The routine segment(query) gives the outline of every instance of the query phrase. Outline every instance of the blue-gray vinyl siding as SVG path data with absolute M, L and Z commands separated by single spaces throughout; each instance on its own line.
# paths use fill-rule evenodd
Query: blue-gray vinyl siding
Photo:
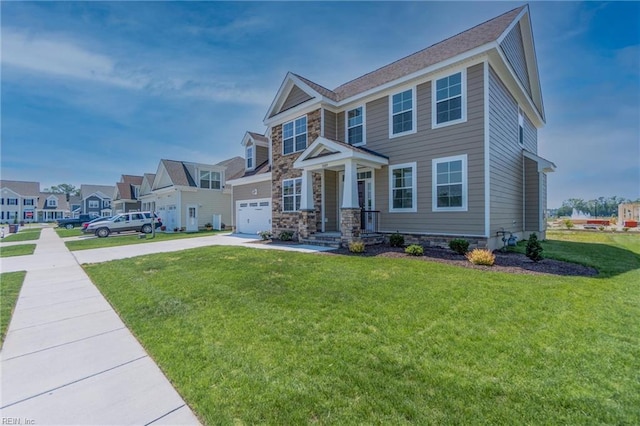
M 529 77 L 521 32 L 520 23 L 517 23 L 500 44 L 502 50 L 517 76 L 527 92 L 531 97 L 531 89 L 529 79 Z

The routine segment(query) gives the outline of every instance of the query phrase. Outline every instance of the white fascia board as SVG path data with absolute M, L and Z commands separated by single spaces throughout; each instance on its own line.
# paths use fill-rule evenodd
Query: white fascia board
M 274 118 L 278 117 L 281 113 L 278 113 L 269 118 L 275 111 L 281 107 L 285 99 L 285 94 L 288 95 L 293 86 L 297 86 L 313 98 L 309 100 L 322 100 L 327 99 L 318 92 L 290 72 L 288 72 L 272 103 L 268 109 L 263 121 L 266 124 L 273 121 Z M 302 105 L 306 104 L 308 101 L 302 104 Z
M 489 51 L 498 46 L 496 42 L 490 42 L 476 48 L 430 66 L 405 76 L 368 90 L 338 102 L 335 105 L 341 108 L 351 103 L 362 103 L 363 99 L 371 96 L 380 97 L 380 92 L 387 90 L 395 90 L 396 86 L 407 84 L 413 80 L 418 79 L 427 75 L 461 62 L 471 60 L 475 57 Z M 472 64 L 468 64 L 467 67 L 479 63 L 483 62 L 484 58 L 477 58 Z M 427 81 L 432 79 L 430 78 L 424 80 Z M 415 85 L 420 83 L 411 83 Z
M 226 185 L 236 186 L 241 185 L 266 181 L 271 181 L 272 176 L 271 171 L 267 173 L 263 173 L 256 175 L 244 177 L 239 178 L 227 181 Z
M 297 106 L 282 112 L 270 118 L 265 118 L 264 123 L 265 126 L 271 126 L 286 122 L 313 111 L 320 108 L 323 103 L 330 101 L 326 98 L 312 98 Z
M 544 120 L 535 104 L 520 82 L 511 66 L 508 62 L 501 49 L 499 47 L 494 50 L 500 59 L 496 59 L 490 56 L 490 63 L 495 71 L 500 76 L 502 81 L 507 87 L 518 102 L 520 106 L 526 109 L 530 114 L 530 118 L 533 118 L 533 124 L 538 128 L 542 128 L 545 124 L 545 120 Z M 517 85 L 514 89 L 513 85 Z
M 388 165 L 388 159 L 356 151 L 343 151 L 335 154 L 294 162 L 293 166 L 300 169 L 315 168 L 317 166 L 321 166 L 318 168 L 325 168 L 342 165 L 348 160 L 354 160 L 361 164 L 365 164 L 371 167 L 378 168 L 384 165 Z
M 509 33 L 518 23 L 524 15 L 529 13 L 529 8 L 528 3 L 519 14 L 515 17 L 511 23 L 503 32 L 498 38 L 496 41 L 499 45 Z
M 10 188 L 7 187 L 3 187 L 2 190 L 3 193 L 7 193 L 5 192 L 8 191 L 15 195 L 17 197 L 22 197 L 22 195 L 21 195 L 15 191 Z

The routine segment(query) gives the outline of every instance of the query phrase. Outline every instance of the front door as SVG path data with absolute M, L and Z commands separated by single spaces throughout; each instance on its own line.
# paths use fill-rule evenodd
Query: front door
M 198 232 L 198 224 L 197 205 L 187 205 L 187 215 L 186 232 Z

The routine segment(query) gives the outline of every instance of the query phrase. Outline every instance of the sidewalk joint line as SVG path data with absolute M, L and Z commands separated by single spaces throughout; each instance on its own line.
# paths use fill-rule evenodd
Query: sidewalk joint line
M 119 328 L 103 332 L 86 337 L 79 339 L 67 342 L 30 352 L 8 358 L 1 360 L 4 362 L 11 360 L 38 353 L 52 349 L 83 341 L 121 330 L 126 329 L 126 327 L 121 327 Z
M 18 331 L 31 328 L 38 327 L 44 325 L 51 324 L 59 322 L 66 321 L 91 315 L 98 313 L 113 311 L 113 310 L 110 306 L 109 309 L 101 310 L 88 313 L 56 320 L 41 323 L 23 327 L 19 328 L 14 328 L 8 331 L 11 332 Z
M 149 355 L 145 355 L 126 362 L 107 369 L 73 381 L 56 387 L 39 393 L 23 399 L 18 401 L 13 402 L 4 406 L 1 406 L 0 409 L 4 409 L 23 402 L 63 388 L 94 377 L 110 371 L 132 363 L 140 360 L 147 357 Z
M 170 411 L 155 419 L 150 422 L 147 423 L 143 426 L 148 426 L 160 420 L 165 417 L 182 408 L 186 406 L 186 404 L 183 404 L 178 407 Z

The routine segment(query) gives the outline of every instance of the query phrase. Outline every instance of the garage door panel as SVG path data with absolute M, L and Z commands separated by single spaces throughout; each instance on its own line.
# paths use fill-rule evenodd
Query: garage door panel
M 269 230 L 271 229 L 271 200 L 267 199 L 263 199 L 261 200 L 244 200 L 236 202 L 236 228 L 238 233 L 254 234 L 260 231 Z

